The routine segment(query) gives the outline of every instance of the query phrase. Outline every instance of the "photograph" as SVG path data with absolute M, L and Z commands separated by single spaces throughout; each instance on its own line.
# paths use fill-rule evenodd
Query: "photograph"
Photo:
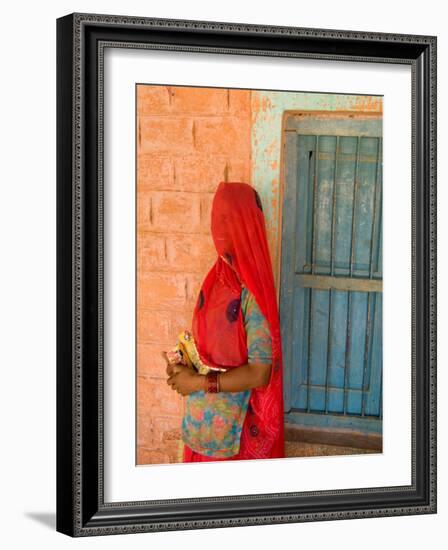
M 136 200 L 135 255 L 136 369 L 136 465 L 305 457 L 382 453 L 382 387 L 383 365 L 382 334 L 382 250 L 383 96 L 338 93 L 192 86 L 140 82 L 135 85 Z
M 245 23 L 75 12 L 57 19 L 57 420 L 57 530 L 73 537 L 433 514 L 437 511 L 436 470 L 436 35 L 258 24 L 249 15 Z
M 448 386 L 448 346 L 443 335 L 448 323 L 448 291 L 442 283 L 448 255 L 448 218 L 442 211 L 448 195 L 448 164 L 442 161 L 448 142 L 443 113 L 448 114 L 448 35 L 445 3 L 429 0 L 422 6 L 379 0 L 372 5 L 324 0 L 317 5 L 280 0 L 273 2 L 142 1 L 32 2 L 7 2 L 2 31 L 2 187 L 2 388 L 2 546 L 7 550 L 73 550 L 78 541 L 81 550 L 239 550 L 276 550 L 280 543 L 315 550 L 388 550 L 395 541 L 405 550 L 440 550 L 448 533 L 448 484 L 442 468 L 448 453 L 448 402 L 442 388 Z

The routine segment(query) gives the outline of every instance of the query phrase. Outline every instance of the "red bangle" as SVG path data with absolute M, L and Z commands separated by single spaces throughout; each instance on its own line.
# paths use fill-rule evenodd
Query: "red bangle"
M 206 391 L 209 393 L 218 393 L 219 389 L 218 378 L 218 372 L 209 372 L 206 376 Z

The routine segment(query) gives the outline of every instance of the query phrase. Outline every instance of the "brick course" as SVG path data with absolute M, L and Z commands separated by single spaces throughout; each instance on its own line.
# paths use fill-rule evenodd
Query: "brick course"
M 191 317 L 201 282 L 216 259 L 216 252 L 210 233 L 210 213 L 214 191 L 221 180 L 251 182 L 251 110 L 250 91 L 207 88 L 139 85 L 137 89 L 137 455 L 137 464 L 177 462 L 181 459 L 180 428 L 184 400 L 166 384 L 165 364 L 160 352 L 174 345 L 178 332 L 184 328 L 191 328 Z

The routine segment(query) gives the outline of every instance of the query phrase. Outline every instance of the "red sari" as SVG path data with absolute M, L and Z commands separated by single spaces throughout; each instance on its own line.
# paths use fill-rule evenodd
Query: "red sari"
M 256 190 L 250 185 L 240 182 L 220 182 L 214 197 L 211 216 L 211 230 L 218 257 L 202 283 L 193 314 L 192 331 L 201 360 L 211 366 L 233 368 L 246 364 L 248 359 L 246 336 L 241 308 L 241 284 L 245 285 L 253 295 L 261 311 L 269 323 L 272 342 L 272 364 L 270 380 L 267 386 L 252 389 L 248 408 L 242 428 L 239 453 L 225 459 L 201 455 L 184 445 L 184 462 L 273 458 L 284 458 L 284 440 L 281 338 L 279 316 L 272 267 L 266 235 L 265 221 L 260 198 Z

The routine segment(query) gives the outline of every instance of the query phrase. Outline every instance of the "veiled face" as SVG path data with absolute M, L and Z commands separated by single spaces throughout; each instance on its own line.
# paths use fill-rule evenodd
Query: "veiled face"
M 229 230 L 230 222 L 229 216 L 225 208 L 225 204 L 220 200 L 220 196 L 218 195 L 214 198 L 211 215 L 211 231 L 216 250 L 219 256 L 223 256 L 227 253 L 232 253 L 233 245 L 231 235 Z
M 211 233 L 218 256 L 230 266 L 236 274 L 240 282 L 244 284 L 250 274 L 258 269 L 257 264 L 257 259 L 268 247 L 259 239 L 266 238 L 263 214 L 254 188 L 244 182 L 227 182 L 221 181 L 218 186 L 214 195 L 211 210 Z

